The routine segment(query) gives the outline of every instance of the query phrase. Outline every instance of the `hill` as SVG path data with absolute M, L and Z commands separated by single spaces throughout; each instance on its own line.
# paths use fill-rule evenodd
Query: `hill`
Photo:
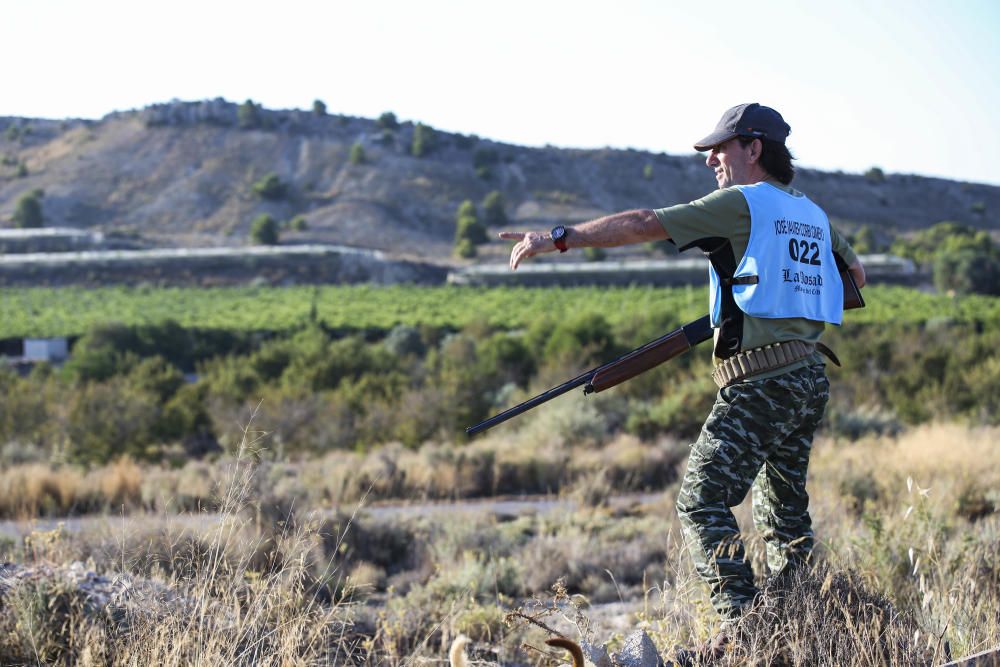
M 308 221 L 307 231 L 286 232 L 285 238 L 299 242 L 334 243 L 382 250 L 398 256 L 444 259 L 450 255 L 456 207 L 466 198 L 478 203 L 493 189 L 502 192 L 510 225 L 547 227 L 628 208 L 664 206 L 697 198 L 716 186 L 699 155 L 675 156 L 632 150 L 584 150 L 522 147 L 471 136 L 446 133 L 387 117 L 377 120 L 297 110 L 267 110 L 249 102 L 239 105 L 219 99 L 199 102 L 175 102 L 111 114 L 98 121 L 0 118 L 0 222 L 9 227 L 18 196 L 36 189 L 44 190 L 43 209 L 46 225 L 92 230 L 152 247 L 247 244 L 252 219 L 263 212 L 285 221 L 301 213 Z M 1000 187 L 876 171 L 863 175 L 800 169 L 795 184 L 822 205 L 847 233 L 866 223 L 886 238 L 948 219 L 992 230 L 1000 224 Z M 271 173 L 278 177 L 265 197 L 253 187 Z M 413 155 L 414 134 L 423 132 L 422 156 Z

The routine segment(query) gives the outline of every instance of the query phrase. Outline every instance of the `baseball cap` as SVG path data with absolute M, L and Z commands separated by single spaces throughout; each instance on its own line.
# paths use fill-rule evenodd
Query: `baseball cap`
M 783 143 L 790 132 L 790 127 L 776 110 L 756 103 L 747 103 L 732 107 L 725 112 L 713 132 L 693 146 L 698 151 L 706 151 L 730 139 L 739 136 L 767 139 Z

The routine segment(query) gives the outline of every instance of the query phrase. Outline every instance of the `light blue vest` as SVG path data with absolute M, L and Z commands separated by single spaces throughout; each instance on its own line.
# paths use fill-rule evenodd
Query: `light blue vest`
M 734 299 L 739 308 L 748 315 L 761 318 L 803 318 L 841 325 L 843 312 L 843 285 L 834 259 L 829 221 L 824 211 L 805 196 L 795 196 L 762 181 L 753 185 L 737 186 L 748 202 L 751 219 L 751 231 L 748 247 L 734 274 L 736 281 L 732 287 Z M 721 319 L 721 281 L 713 266 L 710 270 L 710 312 L 713 326 L 718 326 Z

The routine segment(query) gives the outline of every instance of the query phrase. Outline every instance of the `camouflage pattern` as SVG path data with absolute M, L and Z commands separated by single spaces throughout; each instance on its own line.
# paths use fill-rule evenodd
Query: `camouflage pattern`
M 725 619 L 735 619 L 756 595 L 753 572 L 746 558 L 736 519 L 729 508 L 741 503 L 752 486 L 753 515 L 755 526 L 766 542 L 768 567 L 775 576 L 809 557 L 814 543 L 806 489 L 806 476 L 813 435 L 822 417 L 829 395 L 829 386 L 822 363 L 789 371 L 776 377 L 742 382 L 721 389 L 697 441 L 693 445 L 677 502 L 682 529 L 699 575 L 710 586 L 713 605 Z

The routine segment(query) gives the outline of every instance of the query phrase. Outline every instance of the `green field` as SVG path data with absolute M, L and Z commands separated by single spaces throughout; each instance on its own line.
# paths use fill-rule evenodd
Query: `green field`
M 355 329 L 387 329 L 398 324 L 462 327 L 480 320 L 502 328 L 519 328 L 547 315 L 556 318 L 599 313 L 616 327 L 666 314 L 678 322 L 695 319 L 708 310 L 705 287 L 668 288 L 523 288 L 327 286 L 323 287 L 257 288 L 36 288 L 4 289 L 0 298 L 0 338 L 64 336 L 82 334 L 93 324 L 107 322 L 142 324 L 174 320 L 184 327 L 238 331 L 281 331 L 307 319 L 315 303 L 316 315 L 331 327 Z M 994 325 L 1000 322 L 1000 298 L 976 296 L 953 297 L 930 295 L 899 287 L 872 287 L 865 290 L 868 308 L 847 314 L 847 322 L 922 322 L 939 317 Z

